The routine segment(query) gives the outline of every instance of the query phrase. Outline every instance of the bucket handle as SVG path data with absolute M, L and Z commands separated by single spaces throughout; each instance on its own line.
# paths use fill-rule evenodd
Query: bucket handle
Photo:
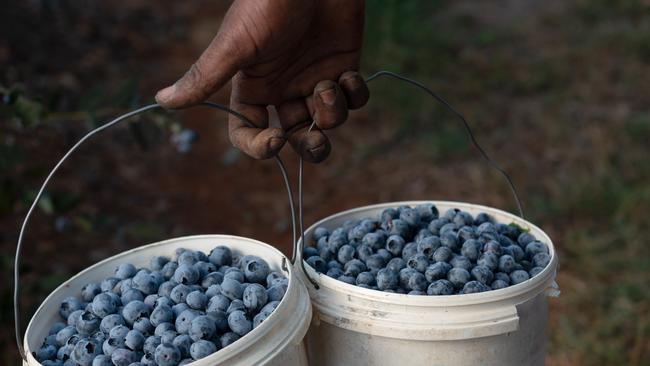
M 147 105 L 122 115 L 103 125 L 90 131 L 69 149 L 49 173 L 40 188 L 22 223 L 17 242 L 14 263 L 14 288 L 13 299 L 15 331 L 15 336 L 18 349 L 23 360 L 27 363 L 27 357 L 22 341 L 22 336 L 20 316 L 20 301 L 19 297 L 20 293 L 19 276 L 20 256 L 25 232 L 30 219 L 35 209 L 47 186 L 60 167 L 70 156 L 75 151 L 85 142 L 90 138 L 96 134 L 130 118 L 151 110 L 164 108 L 156 103 Z M 293 199 L 293 194 L 287 171 L 280 157 L 277 154 L 274 158 L 281 172 L 285 187 L 287 191 L 291 214 L 293 243 L 296 243 L 297 230 L 296 225 L 295 209 Z M 257 127 L 247 117 L 223 105 L 206 101 L 198 104 L 223 111 L 233 115 L 250 127 Z M 283 257 L 282 266 L 283 270 L 287 270 L 287 263 L 286 257 Z M 292 253 L 292 258 L 295 258 L 296 253 Z
M 489 165 L 500 173 L 509 187 L 519 212 L 519 216 L 523 219 L 525 219 L 523 207 L 515 185 L 508 173 L 494 160 L 492 159 L 480 145 L 474 135 L 465 117 L 453 107 L 450 103 L 424 84 L 418 81 L 390 71 L 382 70 L 373 74 L 366 79 L 366 84 L 380 77 L 385 76 L 390 77 L 414 86 L 418 88 L 425 93 L 432 97 L 450 112 L 460 119 L 464 126 L 470 141 Z M 298 184 L 298 222 L 301 235 L 297 246 L 294 250 L 294 256 L 299 255 L 301 268 L 309 280 L 318 291 L 319 288 L 317 282 L 313 279 L 305 269 L 302 254 L 305 245 L 304 230 L 303 201 L 303 190 L 304 162 L 302 156 L 299 159 Z M 316 127 L 316 122 L 312 121 L 309 131 Z

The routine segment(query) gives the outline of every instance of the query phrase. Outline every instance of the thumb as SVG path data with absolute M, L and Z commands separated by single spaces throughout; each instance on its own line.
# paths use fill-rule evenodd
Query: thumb
M 198 59 L 183 76 L 172 85 L 158 91 L 155 98 L 158 103 L 164 107 L 170 109 L 185 108 L 202 102 L 225 85 L 231 79 L 253 52 L 243 48 L 238 40 L 237 33 L 234 28 L 230 26 L 230 22 L 224 22 L 221 29 Z

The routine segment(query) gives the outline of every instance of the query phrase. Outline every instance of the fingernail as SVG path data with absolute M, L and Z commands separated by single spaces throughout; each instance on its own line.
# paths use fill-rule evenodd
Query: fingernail
M 278 137 L 274 137 L 269 140 L 269 149 L 275 152 L 276 151 L 284 144 L 284 139 Z
M 174 92 L 175 87 L 172 85 L 161 90 L 156 94 L 155 98 L 158 103 L 165 104 L 169 102 Z
M 320 98 L 323 102 L 324 103 L 329 106 L 333 106 L 335 103 L 336 97 L 336 93 L 334 89 L 333 88 L 331 89 L 327 89 L 318 93 Z

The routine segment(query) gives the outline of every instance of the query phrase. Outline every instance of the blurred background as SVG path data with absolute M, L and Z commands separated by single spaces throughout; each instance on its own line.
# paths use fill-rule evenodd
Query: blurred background
M 363 65 L 365 75 L 380 69 L 396 71 L 425 82 L 465 114 L 484 148 L 511 174 L 520 191 L 528 218 L 550 234 L 560 254 L 560 297 L 551 301 L 547 365 L 650 365 L 650 152 L 650 3 L 646 0 L 489 0 L 368 0 Z M 104 1 L 34 0 L 5 3 L 0 12 L 0 271 L 0 364 L 19 364 L 13 338 L 10 277 L 19 224 L 47 172 L 70 146 L 89 130 L 130 109 L 153 101 L 154 92 L 179 77 L 215 35 L 228 1 Z M 50 291 L 72 275 L 107 256 L 157 240 L 195 233 L 228 233 L 261 239 L 288 251 L 291 239 L 288 206 L 279 173 L 273 161 L 253 161 L 228 145 L 224 114 L 198 107 L 184 112 L 149 114 L 97 136 L 61 168 L 29 227 L 22 267 L 24 322 Z M 516 211 L 507 186 L 471 146 L 461 124 L 428 97 L 406 85 L 387 79 L 371 83 L 371 101 L 341 128 L 328 134 L 333 142 L 333 154 L 324 164 L 306 166 L 305 196 L 306 224 L 347 208 L 392 200 L 429 199 L 466 201 Z M 295 184 L 296 158 L 287 147 L 283 153 Z M 227 102 L 227 92 L 213 96 L 215 101 Z

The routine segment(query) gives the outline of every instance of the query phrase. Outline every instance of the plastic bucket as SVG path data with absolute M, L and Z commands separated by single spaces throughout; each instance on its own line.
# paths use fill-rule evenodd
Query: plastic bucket
M 64 298 L 78 295 L 85 284 L 92 282 L 98 282 L 111 275 L 118 264 L 128 262 L 138 267 L 148 267 L 150 258 L 157 255 L 172 257 L 176 248 L 182 247 L 206 252 L 218 245 L 226 245 L 236 254 L 255 254 L 266 260 L 273 271 L 279 271 L 289 278 L 289 284 L 286 294 L 278 307 L 262 324 L 234 343 L 205 358 L 190 364 L 198 366 L 219 365 L 240 365 L 297 366 L 308 365 L 305 346 L 303 339 L 309 325 L 312 313 L 308 295 L 305 286 L 293 270 L 288 259 L 276 249 L 262 242 L 247 238 L 225 235 L 201 235 L 172 239 L 147 245 L 130 250 L 104 260 L 81 272 L 64 283 L 48 296 L 33 316 L 27 328 L 24 338 L 24 345 L 27 355 L 27 360 L 23 365 L 41 365 L 32 355 L 32 351 L 39 348 L 52 323 L 60 319 L 58 313 L 59 305 Z
M 539 240 L 548 245 L 552 259 L 549 265 L 539 274 L 526 282 L 503 289 L 474 294 L 445 296 L 421 296 L 387 293 L 354 286 L 317 273 L 305 261 L 305 272 L 320 285 L 318 290 L 308 284 L 308 289 L 314 309 L 314 316 L 306 337 L 310 366 L 348 365 L 544 365 L 546 330 L 548 312 L 546 296 L 560 294 L 554 281 L 558 260 L 550 238 L 538 227 L 516 216 L 497 209 L 466 203 L 434 201 L 413 201 L 381 204 L 349 210 L 321 220 L 305 231 L 305 237 L 310 238 L 314 228 L 321 226 L 332 230 L 347 220 L 377 217 L 383 209 L 403 205 L 414 205 L 427 202 L 433 203 L 442 211 L 454 207 L 475 214 L 486 211 L 498 222 L 515 223 L 527 229 Z

